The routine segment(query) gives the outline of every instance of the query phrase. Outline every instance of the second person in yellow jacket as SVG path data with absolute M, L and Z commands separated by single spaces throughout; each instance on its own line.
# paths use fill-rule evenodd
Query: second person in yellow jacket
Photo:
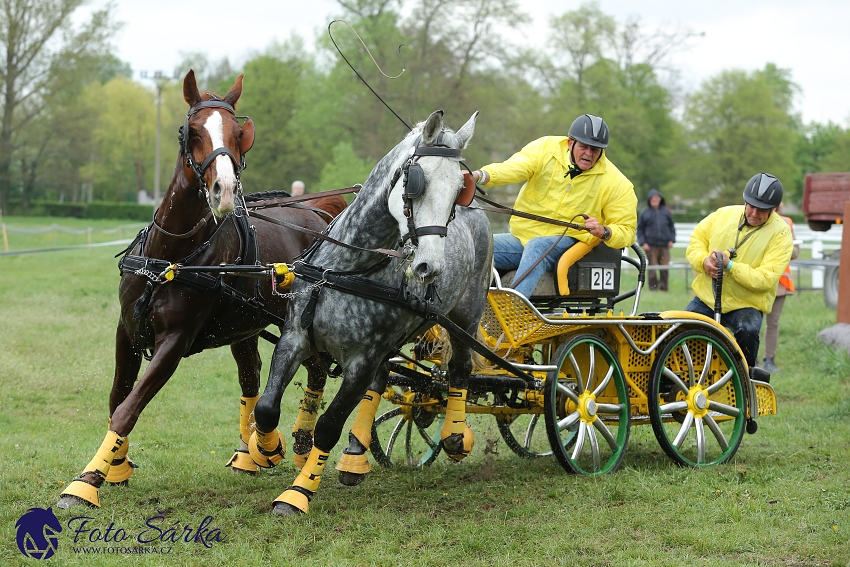
M 783 190 L 781 182 L 769 173 L 758 173 L 748 181 L 743 194 L 745 204 L 720 208 L 701 221 L 692 233 L 686 256 L 697 274 L 691 286 L 696 296 L 685 309 L 714 318 L 714 281 L 722 269 L 721 324 L 731 329 L 750 367 L 756 366 L 760 341 L 759 337 L 763 314 L 770 312 L 775 298 L 777 284 L 791 258 L 793 243 L 789 225 L 773 210 L 782 202 Z M 722 265 L 717 260 L 716 253 L 722 254 Z

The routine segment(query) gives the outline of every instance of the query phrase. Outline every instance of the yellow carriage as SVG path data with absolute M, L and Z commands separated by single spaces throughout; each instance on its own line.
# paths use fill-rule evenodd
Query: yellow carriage
M 553 454 L 567 471 L 590 475 L 614 472 L 623 460 L 632 425 L 650 424 L 663 451 L 679 465 L 699 467 L 727 462 L 736 453 L 745 431 L 755 433 L 757 417 L 776 413 L 776 399 L 767 373 L 759 368 L 749 368 L 732 334 L 713 319 L 685 311 L 636 314 L 646 265 L 641 249 L 633 247 L 637 260 L 622 251 L 601 246 L 564 259 L 557 273 L 544 276 L 530 301 L 494 278 L 477 338 L 493 355 L 475 355 L 467 396 L 466 414 L 491 413 L 506 444 L 517 454 L 528 459 Z M 375 419 L 370 450 L 377 461 L 385 466 L 400 460 L 416 466 L 431 463 L 440 451 L 438 431 L 445 411 L 445 368 L 450 355 L 446 331 L 435 326 L 414 343 L 409 354 L 392 359 L 390 383 L 384 397 L 398 406 Z M 626 262 L 638 268 L 638 282 L 634 290 L 619 294 L 621 264 Z M 524 373 L 519 378 L 494 362 L 494 354 Z M 629 315 L 617 310 L 617 303 L 633 297 L 633 308 Z

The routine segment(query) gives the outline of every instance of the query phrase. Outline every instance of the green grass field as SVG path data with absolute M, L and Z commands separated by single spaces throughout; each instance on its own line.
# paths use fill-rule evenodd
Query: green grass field
M 617 473 L 596 479 L 567 475 L 553 458 L 528 461 L 516 457 L 500 439 L 491 416 L 470 416 L 468 422 L 477 435 L 474 452 L 464 463 L 450 463 L 443 455 L 429 468 L 374 469 L 367 481 L 354 489 L 340 486 L 330 465 L 308 516 L 283 521 L 270 515 L 271 503 L 291 482 L 297 473 L 289 458 L 276 469 L 251 476 L 233 474 L 224 466 L 238 440 L 238 385 L 228 348 L 206 352 L 184 360 L 173 378 L 146 409 L 131 436 L 130 455 L 140 467 L 127 486 L 101 489 L 102 508 L 56 511 L 63 528 L 56 554 L 47 565 L 110 565 L 483 566 L 682 566 L 850 566 L 850 362 L 819 343 L 816 332 L 835 323 L 835 312 L 826 309 L 818 292 L 803 292 L 785 302 L 777 363 L 783 371 L 773 377 L 780 414 L 761 419 L 758 434 L 745 437 L 732 463 L 703 470 L 680 469 L 664 456 L 649 426 L 634 426 L 624 464 Z M 118 275 L 113 247 L 0 258 L 0 524 L 0 565 L 32 565 L 15 546 L 16 522 L 30 507 L 48 508 L 91 458 L 105 435 L 113 367 Z M 112 533 L 162 535 L 155 547 L 169 555 L 120 553 L 136 541 L 90 543 L 87 535 L 103 536 L 110 524 Z M 644 293 L 641 312 L 683 308 L 691 298 L 679 271 L 669 293 Z M 206 519 L 225 541 L 201 542 L 169 541 L 197 528 Z M 301 389 L 292 386 L 285 396 L 281 431 L 289 432 Z M 68 524 L 76 515 L 89 517 L 87 526 L 101 531 L 76 534 Z M 266 344 L 261 351 L 267 369 L 271 350 Z M 79 553 L 82 548 L 100 548 L 98 555 Z M 339 382 L 329 381 L 328 397 Z

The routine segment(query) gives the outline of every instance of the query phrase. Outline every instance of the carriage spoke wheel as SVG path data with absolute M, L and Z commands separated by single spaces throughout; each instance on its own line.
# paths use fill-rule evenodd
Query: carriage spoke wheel
M 531 459 L 553 455 L 553 453 L 549 444 L 544 422 L 540 414 L 516 414 L 518 415 L 496 416 L 497 426 L 507 446 L 520 457 Z
M 746 404 L 740 368 L 730 350 L 719 338 L 704 330 L 689 330 L 673 337 L 660 353 L 653 364 L 649 384 L 648 400 L 651 424 L 656 437 L 663 450 L 672 460 L 681 465 L 699 467 L 727 462 L 736 452 L 743 436 L 746 419 Z
M 579 335 L 560 345 L 552 358 L 559 371 L 549 371 L 544 388 L 544 412 L 546 428 L 551 448 L 561 465 L 569 472 L 587 475 L 596 475 L 614 472 L 623 460 L 629 436 L 630 414 L 628 391 L 623 371 L 615 355 L 607 345 L 594 335 Z
M 404 408 L 397 407 L 379 416 L 373 423 L 370 449 L 376 462 L 385 467 L 403 465 L 418 467 L 430 465 L 436 458 L 441 450 L 440 432 L 444 419 L 444 415 L 428 411 L 420 407 Z

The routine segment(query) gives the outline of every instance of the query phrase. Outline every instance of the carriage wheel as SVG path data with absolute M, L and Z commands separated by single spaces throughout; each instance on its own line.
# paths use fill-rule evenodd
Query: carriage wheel
M 544 416 L 550 445 L 557 459 L 568 472 L 589 475 L 613 473 L 623 460 L 629 436 L 630 418 L 629 398 L 623 370 L 611 349 L 595 335 L 578 335 L 559 346 L 552 359 L 559 370 L 548 374 L 544 388 Z
M 439 414 L 415 407 L 409 411 L 397 407 L 383 414 L 373 422 L 370 449 L 376 462 L 382 466 L 404 465 L 418 467 L 430 465 L 437 457 L 441 449 L 440 432 L 444 419 L 444 414 Z
M 718 338 L 703 330 L 689 330 L 673 337 L 660 353 L 653 364 L 650 376 L 648 398 L 650 419 L 655 436 L 665 453 L 678 464 L 699 467 L 727 462 L 736 452 L 743 436 L 746 419 L 746 403 L 740 369 L 728 347 Z
M 548 439 L 543 421 L 540 414 L 517 414 L 519 415 L 496 416 L 497 426 L 507 446 L 520 457 L 531 459 L 553 455 Z

